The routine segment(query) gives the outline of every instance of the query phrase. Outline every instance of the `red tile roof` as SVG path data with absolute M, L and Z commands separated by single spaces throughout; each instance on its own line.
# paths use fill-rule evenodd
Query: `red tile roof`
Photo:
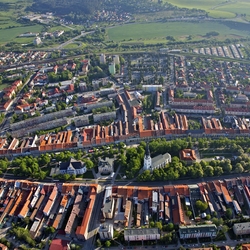
M 52 240 L 49 250 L 68 250 L 68 246 L 67 246 L 69 242 L 69 241 L 64 240 L 60 239 L 56 239 Z

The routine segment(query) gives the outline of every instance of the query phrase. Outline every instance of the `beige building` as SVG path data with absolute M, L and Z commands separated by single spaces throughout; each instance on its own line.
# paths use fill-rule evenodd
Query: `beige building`
M 103 217 L 108 219 L 112 219 L 113 217 L 115 201 L 113 197 L 112 196 L 112 187 L 108 186 L 110 187 L 106 187 L 105 195 L 104 197 L 102 209 Z
M 100 225 L 99 229 L 98 233 L 99 231 L 100 240 L 108 240 L 113 239 L 113 225 L 108 223 L 104 223 Z
M 233 227 L 233 232 L 234 230 L 235 235 L 241 235 L 250 234 L 250 222 L 245 222 L 243 223 L 235 223 Z

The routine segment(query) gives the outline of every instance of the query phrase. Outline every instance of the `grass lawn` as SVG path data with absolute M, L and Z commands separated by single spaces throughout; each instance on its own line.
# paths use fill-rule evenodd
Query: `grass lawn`
M 236 13 L 241 14 L 245 14 L 249 16 L 250 14 L 248 10 L 250 9 L 250 1 L 246 0 L 227 0 L 229 1 L 221 0 L 208 0 L 204 1 L 196 0 L 188 0 L 190 1 L 182 0 L 165 0 L 165 1 L 170 3 L 181 8 L 185 8 L 194 9 L 192 8 L 200 9 L 204 10 L 208 12 L 210 16 L 217 18 L 231 18 L 236 16 Z
M 75 43 L 71 43 L 67 45 L 63 48 L 66 49 L 75 49 L 79 47 L 79 44 Z
M 1 30 L 0 43 L 1 44 L 13 41 L 15 42 L 19 42 L 18 40 L 21 38 L 18 38 L 19 35 L 26 32 L 40 32 L 42 29 L 42 25 L 37 25 L 39 24 L 31 26 L 15 27 L 17 28 L 3 29 Z M 33 37 L 32 41 L 34 39 Z
M 1 91 L 5 88 L 10 86 L 10 84 L 2 84 L 4 83 L 0 84 L 0 91 Z
M 108 29 L 108 39 L 117 42 L 127 43 L 140 42 L 151 43 L 153 44 L 157 42 L 167 42 L 166 36 L 173 36 L 177 40 L 186 40 L 189 35 L 191 35 L 193 40 L 197 40 L 206 39 L 205 34 L 212 31 L 217 31 L 220 35 L 213 38 L 219 40 L 223 40 L 227 38 L 240 37 L 245 37 L 250 35 L 249 25 L 241 23 L 222 21 L 224 22 L 214 21 L 201 21 L 199 22 L 157 22 L 137 24 L 130 24 Z
M 69 28 L 65 26 L 58 25 L 56 26 L 51 27 L 46 31 L 48 32 L 52 32 L 60 30 L 68 31 L 72 29 L 69 29 Z
M 94 179 L 94 177 L 92 171 L 93 170 L 88 170 L 84 175 L 83 173 L 83 178 L 87 178 Z

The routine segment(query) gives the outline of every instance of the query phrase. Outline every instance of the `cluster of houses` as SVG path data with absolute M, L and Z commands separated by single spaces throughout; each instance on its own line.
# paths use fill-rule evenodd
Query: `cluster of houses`
M 9 66 L 22 63 L 35 61 L 39 61 L 46 58 L 48 55 L 48 53 L 43 51 L 37 51 L 19 52 L 15 52 L 9 51 L 11 52 L 0 52 L 0 65 L 6 66 L 10 65 Z
M 95 21 L 100 22 L 106 21 L 111 22 L 124 22 L 128 21 L 131 17 L 131 15 L 129 13 L 121 11 L 101 10 L 103 11 L 97 11 L 93 18 Z
M 4 223 L 8 220 L 23 219 L 29 216 L 31 223 L 29 230 L 32 238 L 42 237 L 44 228 L 48 227 L 52 227 L 55 229 L 63 229 L 66 235 L 73 238 L 74 237 L 80 240 L 86 240 L 88 237 L 89 224 L 98 189 L 98 185 L 90 184 L 91 185 L 73 184 L 64 183 L 59 185 L 38 183 L 26 181 L 17 181 L 0 179 L 0 223 Z
M 231 208 L 235 217 L 240 214 L 247 213 L 250 207 L 250 177 L 241 177 L 231 179 L 217 180 L 189 185 L 166 185 L 162 187 L 122 186 L 106 186 L 102 197 L 98 197 L 103 201 L 99 205 L 95 203 L 97 194 L 100 190 L 98 184 L 85 184 L 69 183 L 53 184 L 39 183 L 20 180 L 0 180 L 0 223 L 4 224 L 8 221 L 29 217 L 31 222 L 29 230 L 32 238 L 42 237 L 45 227 L 53 227 L 72 239 L 87 240 L 90 227 L 94 206 L 101 206 L 96 210 L 101 212 L 101 224 L 98 230 L 101 240 L 113 239 L 114 228 L 124 228 L 124 239 L 129 242 L 160 239 L 160 231 L 156 228 L 149 228 L 149 222 L 153 220 L 178 225 L 179 237 L 184 240 L 202 238 L 214 239 L 217 235 L 219 230 L 216 225 L 210 223 L 205 215 L 209 214 L 213 216 L 215 211 L 219 217 L 225 215 L 227 208 Z M 236 236 L 249 235 L 249 221 L 240 223 L 234 223 L 233 230 Z M 73 169 L 82 169 L 78 161 L 72 160 L 61 164 L 62 169 L 72 172 Z M 208 203 L 208 208 L 202 213 L 196 207 L 196 201 L 202 201 Z M 110 168 L 110 160 L 100 160 L 99 168 Z M 192 212 L 191 216 L 186 216 L 186 209 Z M 93 216 L 98 217 L 98 213 Z
M 197 69 L 197 60 L 192 61 L 192 59 L 186 60 L 182 57 L 177 57 L 174 62 L 175 68 L 175 78 L 176 82 L 167 89 L 168 102 L 169 106 L 177 112 L 180 112 L 188 114 L 216 114 L 223 113 L 226 115 L 245 116 L 249 116 L 249 86 L 242 83 L 248 81 L 250 73 L 249 72 L 249 65 L 242 65 L 238 63 L 227 62 L 219 63 L 214 61 L 208 60 L 202 63 L 203 67 L 200 65 Z M 201 81 L 202 78 L 210 78 L 216 76 L 212 83 L 211 81 Z
M 235 217 L 242 213 L 244 206 L 244 211 L 248 211 L 250 204 L 250 194 L 249 190 L 250 186 L 250 177 L 242 177 L 235 179 L 227 179 L 222 181 L 218 180 L 189 185 L 168 185 L 161 187 L 122 186 L 107 186 L 105 192 L 102 207 L 102 221 L 103 223 L 99 229 L 99 233 L 102 239 L 111 239 L 113 227 L 125 227 L 124 235 L 125 241 L 131 241 L 154 240 L 159 239 L 160 233 L 158 229 L 147 228 L 150 221 L 154 218 L 163 223 L 172 223 L 179 226 L 179 236 L 182 240 L 197 238 L 215 238 L 219 230 L 216 225 L 212 224 L 206 218 L 207 213 L 213 216 L 215 211 L 219 217 L 225 215 L 227 208 L 231 208 Z M 249 234 L 249 228 L 250 222 L 234 223 L 233 230 L 236 236 Z M 195 203 L 199 200 L 208 204 L 208 208 L 203 213 L 197 210 Z M 186 216 L 186 209 L 192 211 L 192 216 Z M 245 199 L 248 203 L 243 203 Z
M 7 138 L 1 138 L 0 151 L 0 155 L 20 155 L 40 151 L 47 152 L 56 151 L 64 149 L 77 148 L 87 148 L 95 146 L 99 146 L 128 140 L 139 141 L 145 138 L 167 137 L 195 135 L 196 136 L 217 136 L 230 135 L 235 136 L 239 135 L 246 136 L 249 134 L 249 120 L 245 118 L 226 117 L 231 126 L 226 128 L 222 126 L 219 119 L 211 117 L 201 117 L 200 120 L 202 128 L 197 130 L 188 130 L 188 120 L 185 115 L 179 115 L 175 114 L 173 119 L 168 113 L 160 112 L 158 127 L 154 124 L 152 120 L 146 118 L 144 119 L 140 116 L 134 119 L 134 124 L 120 120 L 114 122 L 110 125 L 106 126 L 94 125 L 89 125 L 89 115 L 74 116 L 74 111 L 71 109 L 64 110 L 11 124 L 11 133 L 13 137 L 12 141 L 7 140 Z M 51 129 L 56 127 L 69 125 L 73 120 L 76 126 L 86 126 L 82 129 L 70 130 L 36 136 L 36 132 L 39 130 Z M 117 115 L 115 111 L 102 114 L 98 114 L 94 115 L 94 119 L 97 123 L 106 119 L 116 119 Z M 192 156 L 193 152 L 188 152 L 182 156 L 183 160 L 188 155 Z
M 30 91 L 21 95 L 14 110 L 20 117 L 26 112 L 31 118 L 19 122 L 15 122 L 10 125 L 10 132 L 15 141 L 7 143 L 4 139 L 0 151 L 0 155 L 29 152 L 39 150 L 47 151 L 67 148 L 82 147 L 89 147 L 130 140 L 136 141 L 145 138 L 185 136 L 190 135 L 201 136 L 248 135 L 250 125 L 248 117 L 250 113 L 249 102 L 250 88 L 236 79 L 240 77 L 245 80 L 249 78 L 250 70 L 248 65 L 231 62 L 219 62 L 210 60 L 200 61 L 194 58 L 185 58 L 181 56 L 174 56 L 173 63 L 174 83 L 168 85 L 143 83 L 140 90 L 127 90 L 119 88 L 108 78 L 102 78 L 89 83 L 94 91 L 85 95 L 80 93 L 87 90 L 89 86 L 84 82 L 80 82 L 77 88 L 76 77 L 70 80 L 55 83 L 49 82 L 49 72 L 55 77 L 65 72 L 74 72 L 79 65 L 70 59 L 66 64 L 44 67 L 36 72 L 30 84 Z M 20 79 L 4 90 L 4 102 L 0 107 L 1 111 L 7 111 L 11 107 L 13 98 L 22 83 Z M 73 124 L 77 127 L 76 131 L 65 131 L 58 133 L 50 133 L 40 137 L 30 138 L 23 138 L 27 136 L 34 136 L 36 131 L 47 130 Z M 153 107 L 158 116 L 145 115 L 145 96 L 150 92 L 153 102 Z M 146 58 L 139 58 L 135 67 L 139 67 L 142 62 L 150 68 L 156 64 L 148 54 Z M 88 74 L 90 59 L 85 59 L 80 62 L 79 74 Z M 56 105 L 58 101 L 69 103 L 65 110 L 56 111 Z M 198 115 L 203 116 L 195 118 L 199 126 L 194 129 L 191 125 L 190 115 Z M 42 88 L 41 97 L 35 98 L 35 102 L 30 103 L 37 87 Z M 120 59 L 119 55 L 113 55 L 111 63 L 115 69 L 115 65 L 120 64 Z M 208 77 L 212 74 L 215 79 L 215 83 L 200 81 L 203 77 Z M 106 63 L 107 55 L 100 54 L 100 63 Z M 160 58 L 158 68 L 164 70 L 164 59 Z M 74 107 L 71 101 L 73 94 L 78 95 Z M 217 115 L 224 112 L 225 116 L 223 120 L 217 118 Z M 169 112 L 162 111 L 162 107 L 170 109 Z M 42 138 L 56 138 L 46 141 Z M 25 143 L 26 139 L 32 144 Z M 109 124 L 104 126 L 102 122 Z M 134 73 L 132 69 L 132 77 Z

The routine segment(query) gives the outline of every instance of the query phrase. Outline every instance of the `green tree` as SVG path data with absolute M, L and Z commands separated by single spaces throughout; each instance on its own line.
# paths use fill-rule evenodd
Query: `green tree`
M 224 225 L 221 227 L 221 231 L 224 233 L 226 233 L 228 230 L 229 229 L 228 226 Z
M 212 223 L 216 225 L 217 226 L 219 226 L 223 224 L 223 219 L 222 218 L 218 219 L 220 218 L 213 218 L 212 221 Z
M 172 223 L 168 223 L 167 226 L 167 230 L 169 231 L 173 231 L 174 229 L 174 224 Z
M 192 212 L 189 210 L 187 211 L 186 212 L 186 216 L 190 218 L 192 216 Z
M 205 202 L 200 201 L 202 200 L 197 200 L 195 204 L 198 210 L 201 210 L 199 211 L 203 212 L 208 208 L 208 204 Z
M 231 208 L 227 208 L 226 211 L 225 216 L 226 214 L 227 219 L 231 219 L 233 215 L 233 212 Z
M 158 229 L 162 230 L 162 224 L 159 220 L 159 222 L 155 222 L 155 227 L 160 228 Z
M 241 165 L 243 164 L 237 163 L 235 166 L 235 172 L 238 173 L 242 173 L 244 170 L 243 166 Z
M 111 242 L 107 240 L 105 243 L 105 245 L 108 249 L 111 245 Z
M 94 163 L 89 159 L 84 159 L 85 165 L 86 163 L 86 168 L 88 169 L 92 169 L 94 167 Z
M 210 220 L 211 219 L 211 215 L 207 214 L 206 216 L 206 220 Z

